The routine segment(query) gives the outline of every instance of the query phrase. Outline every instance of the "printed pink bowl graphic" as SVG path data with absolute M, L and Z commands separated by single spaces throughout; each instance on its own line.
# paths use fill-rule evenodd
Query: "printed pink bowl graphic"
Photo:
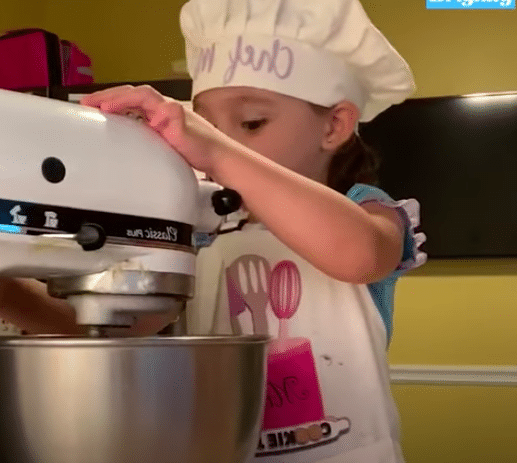
M 277 264 L 271 273 L 269 289 L 269 297 L 272 310 L 279 320 L 279 337 L 271 342 L 268 357 L 267 382 L 267 394 L 263 425 L 263 430 L 281 428 L 324 419 L 323 405 L 310 341 L 305 338 L 289 338 L 288 331 L 288 320 L 296 313 L 301 297 L 301 280 L 300 273 L 295 263 L 288 261 L 282 261 Z

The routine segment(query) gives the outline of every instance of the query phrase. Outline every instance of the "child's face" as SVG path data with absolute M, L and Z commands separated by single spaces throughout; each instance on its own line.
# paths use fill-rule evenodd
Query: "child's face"
M 322 182 L 326 181 L 326 171 L 328 160 L 331 154 L 322 150 L 322 141 L 327 129 L 327 119 L 326 115 L 316 113 L 308 102 L 269 91 L 250 87 L 226 87 L 207 90 L 197 95 L 193 101 L 194 110 L 224 133 L 242 144 L 279 164 L 305 176 Z

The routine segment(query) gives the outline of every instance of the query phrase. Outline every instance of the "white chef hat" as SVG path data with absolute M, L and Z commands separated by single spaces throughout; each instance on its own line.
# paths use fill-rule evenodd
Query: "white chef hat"
M 415 89 L 412 73 L 409 66 L 368 18 L 359 0 L 189 0 L 181 9 L 180 22 L 186 45 L 187 66 L 193 81 L 192 97 L 208 89 L 229 86 L 249 86 L 273 91 L 298 98 L 328 108 L 342 100 L 351 101 L 360 109 L 362 121 L 368 121 L 391 105 L 405 100 Z

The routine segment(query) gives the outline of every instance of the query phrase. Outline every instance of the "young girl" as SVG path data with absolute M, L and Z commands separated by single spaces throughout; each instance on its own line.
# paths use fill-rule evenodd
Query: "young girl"
M 269 1 L 191 0 L 182 8 L 181 23 L 187 46 L 187 63 L 193 79 L 193 110 L 212 124 L 201 133 L 185 122 L 192 117 L 184 107 L 147 87 L 110 89 L 85 98 L 82 102 L 116 114 L 136 111 L 194 167 L 222 185 L 240 193 L 249 216 L 234 216 L 235 227 L 220 234 L 197 255 L 196 296 L 188 310 L 190 332 L 197 334 L 268 333 L 274 337 L 269 350 L 267 394 L 262 431 L 255 455 L 260 462 L 402 462 L 397 433 L 397 418 L 389 388 L 389 374 L 385 354 L 391 330 L 394 284 L 402 272 L 423 262 L 425 256 L 416 249 L 422 237 L 413 235 L 418 221 L 418 204 L 414 201 L 394 201 L 379 189 L 366 185 L 374 180 L 375 162 L 356 135 L 358 120 L 369 120 L 391 104 L 402 101 L 414 90 L 409 67 L 368 19 L 358 0 Z
M 416 200 L 396 201 L 377 188 L 366 184 L 375 182 L 375 159 L 363 146 L 356 132 L 359 120 L 367 121 L 395 102 L 402 102 L 414 89 L 410 68 L 368 19 L 358 0 L 267 1 L 249 0 L 189 0 L 181 11 L 181 24 L 186 43 L 188 69 L 193 79 L 193 110 L 209 122 L 204 124 L 180 103 L 163 96 L 148 87 L 118 87 L 90 95 L 81 102 L 114 113 L 136 112 L 193 166 L 218 183 L 241 194 L 246 213 L 231 215 L 231 223 L 198 253 L 195 298 L 187 309 L 189 331 L 194 334 L 228 334 L 267 333 L 273 336 L 268 358 L 267 395 L 261 434 L 254 460 L 262 462 L 390 463 L 403 461 L 399 445 L 397 415 L 390 393 L 386 349 L 390 340 L 394 286 L 400 274 L 424 262 L 426 256 L 417 249 L 424 237 L 413 232 L 419 221 Z

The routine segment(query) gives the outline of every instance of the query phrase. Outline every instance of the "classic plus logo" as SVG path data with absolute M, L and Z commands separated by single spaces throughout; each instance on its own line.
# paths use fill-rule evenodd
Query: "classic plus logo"
M 426 0 L 426 5 L 427 9 L 515 9 L 515 0 Z

